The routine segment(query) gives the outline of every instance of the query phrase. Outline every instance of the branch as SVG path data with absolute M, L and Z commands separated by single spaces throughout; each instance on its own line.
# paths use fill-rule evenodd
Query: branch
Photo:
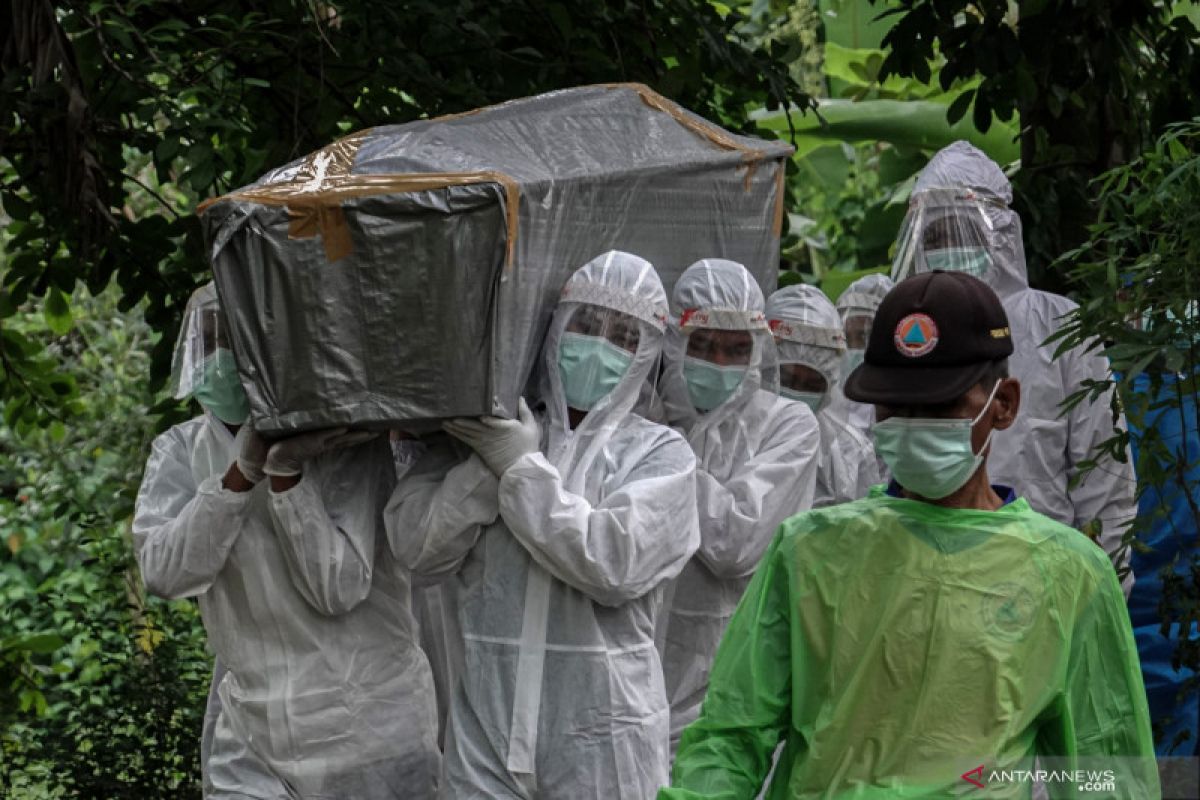
M 152 196 L 177 219 L 180 219 L 180 215 L 171 205 L 171 204 L 158 193 L 135 176 L 123 171 L 120 174 L 125 178 L 135 183 Z

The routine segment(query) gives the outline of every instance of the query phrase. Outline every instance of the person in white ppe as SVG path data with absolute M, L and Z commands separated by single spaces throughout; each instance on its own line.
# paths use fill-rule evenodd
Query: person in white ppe
M 215 290 L 209 283 L 190 299 L 174 361 L 176 395 L 196 397 L 205 413 L 162 434 L 154 442 L 136 504 L 132 533 L 142 575 L 149 592 L 170 599 L 195 597 L 218 663 L 215 716 L 205 772 L 206 798 L 320 798 L 433 798 L 437 791 L 436 719 L 428 664 L 416 643 L 408 603 L 408 577 L 390 555 L 380 517 L 394 480 L 386 442 L 374 435 L 335 429 L 295 435 L 269 443 L 247 423 L 248 404 L 223 334 Z
M 780 289 L 769 297 L 766 304 L 767 320 L 775 339 L 779 369 L 780 396 L 806 403 L 816 415 L 820 430 L 819 462 L 813 507 L 818 508 L 856 500 L 866 496 L 868 489 L 881 480 L 872 444 L 832 408 L 832 400 L 840 391 L 841 370 L 846 356 L 846 338 L 838 312 L 826 295 L 817 287 L 801 284 Z
M 672 295 L 672 326 L 661 389 L 667 419 L 684 434 L 695 455 L 701 546 L 671 588 L 668 618 L 660 635 L 667 689 L 671 702 L 671 737 L 674 750 L 685 727 L 697 717 L 705 693 L 712 660 L 730 617 L 779 524 L 788 517 L 812 507 L 821 441 L 817 420 L 807 404 L 778 397 L 773 339 L 765 318 L 763 293 L 743 265 L 723 259 L 704 259 L 690 266 L 677 282 Z
M 883 299 L 895 284 L 886 274 L 871 274 L 854 281 L 837 297 L 836 306 L 846 338 L 847 349 L 840 376 L 843 381 L 863 361 L 866 348 L 876 311 Z M 839 380 L 839 389 L 833 401 L 834 412 L 841 416 L 870 442 L 870 430 L 875 421 L 875 410 L 873 405 L 855 402 L 845 397 L 841 390 Z M 885 469 L 881 461 L 877 461 L 882 475 Z
M 1123 417 L 1114 424 L 1109 395 L 1063 410 L 1064 400 L 1091 380 L 1104 380 L 1110 369 L 1102 353 L 1076 346 L 1055 358 L 1056 346 L 1043 344 L 1076 305 L 1067 298 L 1031 288 L 1028 283 L 1019 215 L 1010 208 L 1013 189 L 1001 169 L 979 149 L 961 140 L 937 152 L 918 177 L 901 230 L 892 272 L 895 280 L 933 269 L 967 272 L 989 284 L 1000 297 L 1011 325 L 1015 351 L 1009 362 L 1012 376 L 1021 382 L 1025 400 L 1012 432 L 994 444 L 989 468 L 996 481 L 1012 486 L 1038 512 L 1094 536 L 1118 563 L 1128 562 L 1128 550 L 1121 545 L 1125 524 L 1136 515 L 1135 480 L 1131 463 L 1120 464 L 1096 449 L 1125 425 Z M 1094 469 L 1085 469 L 1085 462 L 1098 460 Z M 1129 574 L 1124 582 L 1127 593 L 1133 582 Z
M 536 413 L 521 400 L 518 419 L 459 419 L 443 425 L 452 438 L 427 437 L 427 449 L 397 486 L 386 513 L 390 543 L 404 564 L 423 576 L 449 575 L 459 610 L 463 662 L 450 704 L 445 767 L 447 794 L 455 798 L 648 798 L 668 779 L 668 709 L 654 633 L 666 583 L 678 574 L 697 546 L 694 456 L 678 433 L 632 413 L 642 387 L 658 366 L 667 315 L 666 295 L 652 265 L 635 255 L 611 250 L 582 266 L 564 286 L 545 342 Z

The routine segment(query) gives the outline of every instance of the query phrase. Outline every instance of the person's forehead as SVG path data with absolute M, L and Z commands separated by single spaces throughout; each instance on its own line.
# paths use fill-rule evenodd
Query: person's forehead
M 711 328 L 697 328 L 691 332 L 690 336 L 697 340 L 703 340 L 721 344 L 732 343 L 743 343 L 753 338 L 751 332 L 743 330 L 731 330 Z

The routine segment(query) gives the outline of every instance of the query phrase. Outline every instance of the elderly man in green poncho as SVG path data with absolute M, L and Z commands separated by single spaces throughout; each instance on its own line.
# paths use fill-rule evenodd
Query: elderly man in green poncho
M 1034 511 L 1008 487 L 989 484 L 986 463 L 991 438 L 1014 425 L 1022 388 L 1006 371 L 1013 338 L 1002 306 L 991 288 L 967 274 L 935 271 L 908 278 L 891 291 L 878 310 L 863 364 L 850 375 L 844 390 L 852 400 L 876 404 L 875 443 L 895 479 L 863 500 L 797 515 L 782 525 L 733 617 L 717 655 L 701 715 L 684 733 L 669 788 L 658 799 L 754 798 L 763 788 L 766 799 L 805 798 L 1029 797 L 1037 781 L 1054 797 L 1152 798 L 1160 795 L 1143 684 L 1120 585 L 1106 554 L 1080 533 Z

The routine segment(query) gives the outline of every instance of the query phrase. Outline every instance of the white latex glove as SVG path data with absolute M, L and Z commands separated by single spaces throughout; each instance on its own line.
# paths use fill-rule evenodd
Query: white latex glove
M 327 452 L 363 443 L 379 436 L 379 432 L 365 431 L 350 431 L 344 427 L 319 430 L 292 436 L 275 442 L 271 444 L 262 469 L 265 474 L 280 477 L 289 477 L 301 474 L 306 461 Z
M 500 476 L 522 456 L 539 450 L 541 436 L 539 425 L 522 397 L 519 402 L 517 421 L 488 416 L 476 419 L 461 418 L 443 422 L 443 429 L 472 448 L 496 475 Z
M 247 422 L 239 431 L 240 447 L 236 462 L 239 471 L 250 483 L 257 483 L 264 478 L 263 466 L 268 454 L 270 443 L 265 439 Z

